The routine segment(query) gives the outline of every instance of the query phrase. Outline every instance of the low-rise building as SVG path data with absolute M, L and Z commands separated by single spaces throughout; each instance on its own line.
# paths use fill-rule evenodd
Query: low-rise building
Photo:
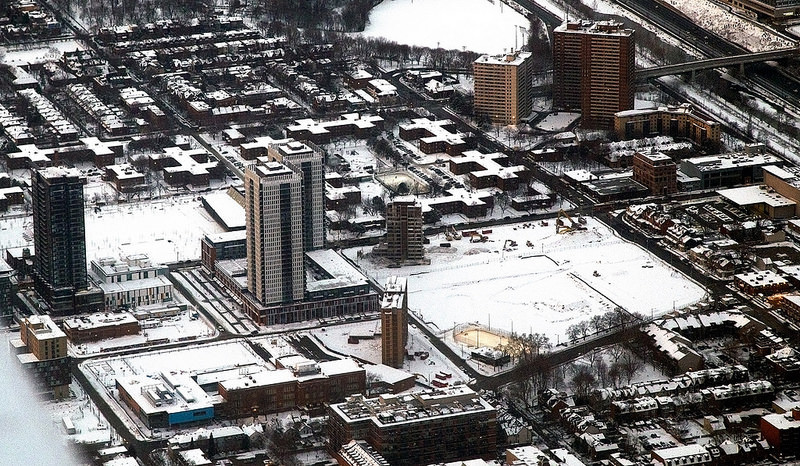
M 90 273 L 97 285 L 103 291 L 105 310 L 112 311 L 121 308 L 132 308 L 137 306 L 155 304 L 173 300 L 174 295 L 173 286 L 167 277 L 168 267 L 161 265 L 152 265 L 146 255 L 131 255 L 120 261 L 113 258 L 103 258 L 91 261 L 90 266 Z
M 451 158 L 449 164 L 450 171 L 457 175 L 468 174 L 471 187 L 477 189 L 495 187 L 504 191 L 515 191 L 519 186 L 530 178 L 530 172 L 522 165 L 509 166 L 507 155 L 500 153 L 484 154 L 476 150 L 463 152 L 461 156 Z
M 383 128 L 383 118 L 376 115 L 363 115 L 356 113 L 341 115 L 338 119 L 327 121 L 316 121 L 312 119 L 306 119 L 296 120 L 293 124 L 286 127 L 286 133 L 287 137 L 299 140 L 307 140 L 317 144 L 329 142 L 333 138 L 345 136 L 351 136 L 362 139 L 375 134 Z
M 657 135 L 664 135 L 691 139 L 695 144 L 713 147 L 718 147 L 720 143 L 721 131 L 721 125 L 706 114 L 688 103 L 678 105 L 658 107 L 654 109 L 646 109 L 628 110 L 617 112 L 614 116 L 614 130 L 617 137 L 624 140 L 650 137 Z
M 769 270 L 756 270 L 745 273 L 734 275 L 734 285 L 749 294 L 772 294 L 789 290 L 791 286 L 788 281 L 773 271 Z
M 74 344 L 105 339 L 138 334 L 141 328 L 140 323 L 133 315 L 127 312 L 120 313 L 99 313 L 77 316 L 66 319 L 62 322 L 62 327 L 70 342 Z
M 470 147 L 469 146 L 466 135 L 455 131 L 456 125 L 450 120 L 431 120 L 427 118 L 415 118 L 408 124 L 401 124 L 399 127 L 399 137 L 406 141 L 410 141 L 419 140 L 419 150 L 426 154 L 439 153 L 446 153 L 452 156 L 456 156 L 461 154 Z
M 677 166 L 673 160 L 668 156 L 659 152 L 638 152 L 637 150 L 633 158 L 633 179 L 647 187 L 652 195 L 667 195 L 677 193 Z
M 147 186 L 144 175 L 136 170 L 131 164 L 127 163 L 111 165 L 105 166 L 105 178 L 114 185 L 117 190 L 122 193 L 136 192 L 146 190 Z
M 788 218 L 794 216 L 797 208 L 797 202 L 786 197 L 763 185 L 749 186 L 719 190 L 717 193 L 735 205 L 749 210 L 758 215 L 762 215 L 774 219 Z
M 435 390 L 405 395 L 385 395 L 375 398 L 365 398 L 361 396 L 350 396 L 345 402 L 330 405 L 328 409 L 329 418 L 328 427 L 329 448 L 334 452 L 353 440 L 365 440 L 391 464 L 400 466 L 441 462 L 463 458 L 478 457 L 491 458 L 495 456 L 497 428 L 495 408 L 469 388 L 462 385 L 444 390 Z
M 345 396 L 364 392 L 366 383 L 365 370 L 352 359 L 345 359 L 323 362 L 311 361 L 298 355 L 276 359 L 276 370 L 255 370 L 241 376 L 219 381 L 218 386 L 219 395 L 227 402 L 222 407 L 225 417 L 238 417 L 259 414 L 267 414 L 291 410 L 300 407 L 313 408 L 323 404 L 342 400 Z
M 744 152 L 722 154 L 698 157 L 687 159 L 681 161 L 680 169 L 685 175 L 699 179 L 702 189 L 729 187 L 740 184 L 748 184 L 761 182 L 765 178 L 763 167 L 770 165 L 781 165 L 781 160 L 776 156 L 764 153 L 760 146 L 751 146 Z
M 770 445 L 783 455 L 797 455 L 800 451 L 800 412 L 793 407 L 789 412 L 782 414 L 769 414 L 762 417 L 760 423 L 761 435 Z
M 20 325 L 20 333 L 19 338 L 12 338 L 9 343 L 12 350 L 21 365 L 31 375 L 38 390 L 42 393 L 46 393 L 57 399 L 69 396 L 69 386 L 71 382 L 70 362 L 67 352 L 67 338 L 64 332 L 47 315 L 33 315 L 23 319 Z
M 651 455 L 653 460 L 665 466 L 692 466 L 703 465 L 712 463 L 712 457 L 708 451 L 704 446 L 697 444 L 685 445 L 663 449 L 652 450 Z
M 183 149 L 179 147 L 169 147 L 164 149 L 163 153 L 149 155 L 149 162 L 151 169 L 163 170 L 165 182 L 175 185 L 190 184 L 194 186 L 207 186 L 212 178 L 219 178 L 222 173 L 222 166 L 214 159 L 210 155 L 205 149 Z
M 115 382 L 120 398 L 134 414 L 150 429 L 170 427 L 176 425 L 211 420 L 214 416 L 214 408 L 211 397 L 186 373 L 159 373 L 161 374 L 138 375 L 118 377 Z
M 680 373 L 692 370 L 702 369 L 704 363 L 704 357 L 691 347 L 691 342 L 677 333 L 663 328 L 655 324 L 650 324 L 642 330 L 649 338 L 649 342 L 657 351 L 656 355 L 671 369 Z

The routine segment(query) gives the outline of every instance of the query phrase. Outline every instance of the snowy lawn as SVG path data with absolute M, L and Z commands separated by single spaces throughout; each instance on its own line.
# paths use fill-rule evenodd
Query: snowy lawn
M 2 63 L 9 65 L 24 66 L 60 60 L 64 52 L 71 52 L 84 49 L 85 47 L 75 40 L 65 40 L 50 43 L 44 47 L 25 49 L 19 48 L 16 50 L 9 50 L 2 59 Z
M 520 32 L 518 25 L 527 30 L 529 23 L 525 17 L 499 0 L 392 0 L 383 2 L 370 12 L 369 21 L 363 35 L 369 37 L 382 37 L 400 43 L 435 48 L 440 47 L 446 49 L 469 50 L 480 53 L 500 54 L 515 47 L 522 47 L 528 38 L 525 31 Z
M 567 326 L 613 309 L 615 305 L 650 316 L 693 304 L 703 299 L 705 292 L 701 287 L 642 249 L 617 237 L 606 225 L 589 218 L 586 231 L 555 235 L 554 218 L 547 227 L 537 224 L 526 228 L 521 224 L 493 228 L 487 243 L 469 243 L 467 239 L 452 242 L 452 248 L 437 247 L 444 238 L 432 238 L 427 254 L 432 265 L 389 269 L 382 259 L 372 256 L 370 247 L 346 249 L 345 253 L 355 261 L 359 248 L 367 254 L 357 262 L 367 274 L 382 282 L 390 275 L 409 275 L 409 307 L 440 332 L 451 328 L 458 323 L 475 322 L 509 331 L 546 333 L 554 343 L 563 340 Z M 504 251 L 506 240 L 516 241 L 518 246 Z
M 224 231 L 208 214 L 193 195 L 178 196 L 162 200 L 107 206 L 97 213 L 92 210 L 86 210 L 86 240 L 87 260 L 103 257 L 118 257 L 129 254 L 146 253 L 154 263 L 165 263 L 174 261 L 200 258 L 200 241 L 206 233 L 220 233 Z

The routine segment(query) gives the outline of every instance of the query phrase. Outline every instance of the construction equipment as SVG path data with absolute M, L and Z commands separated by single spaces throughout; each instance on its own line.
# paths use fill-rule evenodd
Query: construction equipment
M 558 213 L 556 221 L 556 233 L 559 234 L 568 233 L 577 230 L 584 230 L 587 228 L 580 223 L 573 220 L 562 208 Z

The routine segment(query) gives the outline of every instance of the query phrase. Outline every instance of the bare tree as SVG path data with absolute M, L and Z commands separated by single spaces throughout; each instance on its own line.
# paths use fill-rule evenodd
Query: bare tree
M 620 368 L 623 374 L 627 380 L 627 383 L 630 384 L 633 378 L 643 367 L 643 362 L 630 352 L 628 350 L 622 357 L 620 364 Z
M 578 400 L 586 400 L 591 390 L 597 387 L 597 380 L 590 368 L 584 365 L 573 365 L 572 370 L 573 374 L 570 381 L 570 387 Z

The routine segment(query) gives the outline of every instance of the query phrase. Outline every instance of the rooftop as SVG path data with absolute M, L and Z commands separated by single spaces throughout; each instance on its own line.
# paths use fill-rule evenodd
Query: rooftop
M 116 383 L 125 390 L 141 409 L 145 413 L 149 415 L 158 412 L 176 413 L 200 409 L 213 409 L 211 397 L 186 373 L 163 372 L 159 374 L 147 375 L 138 375 L 116 378 Z
M 773 208 L 782 207 L 795 206 L 795 202 L 770 189 L 763 185 L 761 186 L 748 186 L 721 190 L 717 191 L 721 196 L 740 206 L 749 206 L 757 204 L 765 204 Z
M 754 153 L 737 152 L 735 153 L 721 154 L 691 158 L 682 161 L 682 164 L 692 165 L 701 172 L 723 170 L 753 166 L 773 165 L 782 162 L 778 157 L 770 154 Z
M 524 52 L 518 51 L 507 54 L 493 55 L 482 55 L 474 62 L 478 64 L 507 65 L 508 66 L 519 66 L 532 56 L 532 52 Z
M 365 398 L 360 395 L 348 397 L 346 402 L 331 405 L 331 409 L 338 413 L 341 417 L 349 421 L 356 421 L 370 418 L 376 425 L 395 425 L 403 423 L 423 422 L 427 419 L 437 417 L 458 416 L 471 412 L 494 412 L 495 408 L 465 385 L 460 385 L 440 390 L 433 390 L 405 395 L 384 395 L 374 398 Z
M 84 330 L 103 327 L 124 325 L 139 322 L 132 314 L 127 312 L 117 313 L 107 313 L 99 313 L 77 316 L 65 319 L 61 324 L 66 328 L 70 328 L 78 330 Z
M 554 31 L 559 32 L 579 34 L 608 35 L 621 36 L 630 36 L 634 33 L 632 29 L 626 29 L 622 23 L 610 20 L 606 21 L 598 21 L 594 22 L 587 20 L 579 21 L 567 21 L 556 27 Z
M 331 249 L 319 249 L 321 250 L 310 251 L 305 253 L 306 257 L 318 267 L 323 274 L 322 276 L 318 276 L 316 280 L 309 280 L 306 284 L 306 289 L 310 292 L 346 286 L 363 285 L 368 283 L 367 278 L 357 269 L 339 254 Z

